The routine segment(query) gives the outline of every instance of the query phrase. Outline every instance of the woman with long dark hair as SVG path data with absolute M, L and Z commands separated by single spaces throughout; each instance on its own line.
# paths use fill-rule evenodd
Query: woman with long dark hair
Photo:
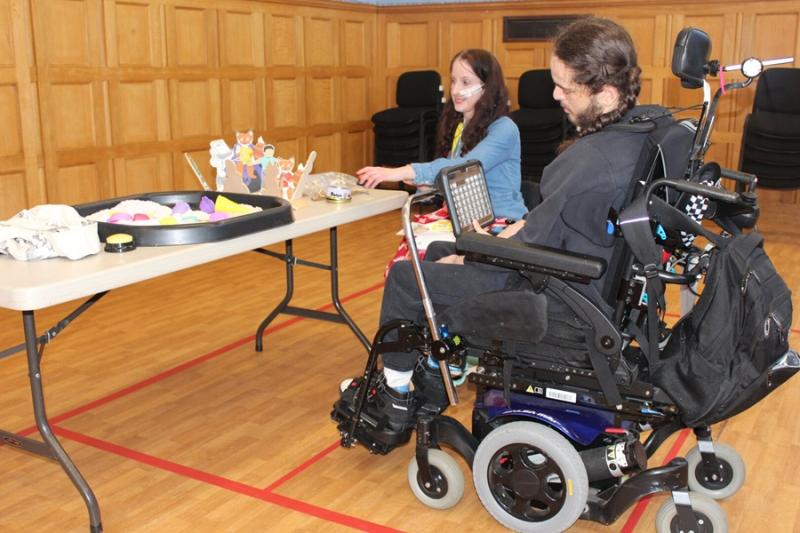
M 437 160 L 425 163 L 414 163 L 397 168 L 365 167 L 357 172 L 358 180 L 369 188 L 385 181 L 402 181 L 417 185 L 431 185 L 440 169 L 472 159 L 478 159 L 483 165 L 495 214 L 500 217 L 519 219 L 527 212 L 520 191 L 520 140 L 518 128 L 508 116 L 508 94 L 500 65 L 490 52 L 480 49 L 468 49 L 457 53 L 451 61 L 450 69 L 451 73 L 450 98 L 446 104 L 438 124 L 436 144 Z

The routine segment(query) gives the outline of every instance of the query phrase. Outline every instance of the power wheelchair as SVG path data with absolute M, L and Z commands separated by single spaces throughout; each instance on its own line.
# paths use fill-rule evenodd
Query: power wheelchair
M 729 233 L 754 227 L 758 216 L 754 176 L 724 169 L 702 161 L 710 142 L 717 102 L 723 92 L 748 86 L 770 62 L 752 59 L 728 68 L 709 60 L 710 42 L 704 32 L 688 27 L 678 35 L 672 69 L 686 88 L 704 88 L 704 101 L 683 175 L 677 180 L 658 175 L 658 161 L 664 159 L 662 145 L 642 156 L 652 163 L 633 181 L 629 197 L 639 210 L 623 211 L 614 223 L 619 236 L 614 263 L 467 232 L 458 237 L 457 246 L 469 259 L 517 270 L 534 288 L 508 297 L 558 299 L 576 315 L 583 338 L 568 348 L 582 352 L 584 359 L 549 357 L 536 347 L 547 341 L 547 316 L 528 316 L 501 327 L 491 321 L 492 309 L 482 309 L 481 318 L 452 306 L 437 316 L 428 296 L 410 221 L 412 205 L 436 192 L 411 196 L 403 210 L 404 227 L 428 324 L 398 321 L 382 325 L 375 336 L 362 383 L 373 383 L 381 352 L 414 351 L 437 358 L 451 405 L 458 400 L 448 366 L 462 365 L 467 357 L 477 357 L 477 367 L 467 378 L 477 389 L 470 431 L 452 417 L 434 413 L 420 414 L 416 428 L 416 452 L 407 471 L 411 490 L 424 505 L 441 510 L 454 506 L 464 493 L 464 477 L 456 461 L 441 450 L 443 444 L 453 449 L 471 465 L 475 487 L 482 504 L 497 521 L 512 530 L 546 532 L 568 529 L 578 518 L 611 524 L 641 497 L 662 491 L 673 495 L 657 513 L 657 531 L 727 531 L 725 513 L 716 501 L 732 495 L 744 484 L 745 464 L 737 452 L 728 446 L 713 443 L 709 424 L 691 426 L 699 444 L 686 455 L 649 469 L 646 462 L 672 433 L 686 428 L 678 402 L 651 381 L 650 368 L 669 338 L 670 328 L 663 322 L 665 285 L 676 284 L 696 292 L 709 267 L 709 247 L 700 249 L 686 230 L 693 225 L 657 223 L 649 209 L 656 204 L 676 205 L 684 218 L 698 222 L 705 218 Z M 352 404 L 336 401 L 332 414 L 345 448 L 360 442 L 373 453 L 384 454 L 409 441 L 411 430 L 399 433 L 363 412 L 370 387 L 360 387 Z M 607 275 L 606 295 L 614 310 L 610 318 L 572 286 Z M 772 389 L 800 370 L 800 358 L 790 349 L 770 367 Z M 651 241 L 655 232 L 670 255 L 669 261 L 651 261 L 633 234 L 645 228 Z M 723 85 L 712 98 L 707 76 L 739 68 L 746 81 Z M 736 182 L 736 192 L 721 189 L 713 183 L 721 175 Z M 523 329 L 524 342 L 499 338 L 509 328 Z M 397 340 L 386 342 L 388 332 L 397 332 Z M 624 224 L 645 218 L 646 224 Z M 478 297 L 470 305 L 484 305 Z M 542 305 L 530 305 L 533 314 Z

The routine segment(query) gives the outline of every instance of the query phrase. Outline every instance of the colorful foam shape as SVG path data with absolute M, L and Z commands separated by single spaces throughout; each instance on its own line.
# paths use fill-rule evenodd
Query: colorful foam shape
M 172 210 L 172 214 L 176 214 L 178 215 L 186 213 L 190 211 L 190 207 L 188 203 L 183 201 L 179 201 L 173 206 Z
M 252 207 L 234 202 L 223 195 L 218 195 L 215 204 L 215 212 L 221 212 L 231 214 L 244 214 L 252 212 Z
M 199 209 L 204 212 L 210 214 L 215 211 L 215 206 L 213 201 L 206 196 L 203 196 L 200 201 L 199 205 Z
M 118 223 L 132 220 L 131 214 L 119 212 L 121 213 L 115 213 L 109 217 L 108 222 L 111 223 Z
M 230 218 L 230 216 L 227 212 L 217 211 L 210 214 L 209 219 L 210 222 L 215 222 L 223 220 Z

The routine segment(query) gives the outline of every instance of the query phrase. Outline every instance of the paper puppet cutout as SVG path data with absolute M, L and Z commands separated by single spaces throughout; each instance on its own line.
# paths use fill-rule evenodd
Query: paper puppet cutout
M 265 144 L 263 149 L 262 156 L 259 161 L 262 170 L 266 169 L 267 166 L 273 165 L 277 165 L 279 159 L 275 155 L 275 149 L 274 145 L 270 144 Z M 258 139 L 261 140 L 261 138 Z
M 236 164 L 236 169 L 241 176 L 244 183 L 248 188 L 250 192 L 258 192 L 261 188 L 261 176 L 256 174 L 256 169 L 255 146 L 253 142 L 254 135 L 252 129 L 245 132 L 236 132 L 236 143 L 233 148 L 234 155 L 233 160 Z
M 215 183 L 217 191 L 223 191 L 226 177 L 225 161 L 233 157 L 233 151 L 224 140 L 221 139 L 211 140 L 209 150 L 211 166 L 216 170 Z
M 256 193 L 282 197 L 290 201 L 301 196 L 316 157 L 316 152 L 312 151 L 305 162 L 298 165 L 295 170 L 295 156 L 286 159 L 275 156 L 275 145 L 266 143 L 261 135 L 253 144 L 254 135 L 252 129 L 245 132 L 236 132 L 236 142 L 232 149 L 221 139 L 211 141 L 209 153 L 211 166 L 216 169 L 216 190 L 237 193 Z M 204 189 L 209 190 L 207 182 L 187 153 L 186 158 Z
M 226 174 L 227 176 L 225 181 L 224 192 L 233 193 L 251 193 L 249 187 L 245 184 L 238 171 L 236 163 L 231 158 L 225 161 Z
M 263 168 L 263 185 L 262 189 L 263 193 L 267 195 L 281 197 L 280 181 L 279 177 L 280 173 L 280 169 L 277 163 L 277 157 L 276 162 Z
M 300 174 L 297 178 L 296 185 L 293 195 L 290 200 L 298 199 L 301 198 L 309 182 L 309 176 L 313 168 L 313 166 L 317 154 L 316 151 L 311 151 L 305 163 L 299 165 L 298 170 Z
M 261 160 L 264 156 L 264 153 L 266 145 L 265 141 L 263 139 L 260 135 L 257 141 L 254 146 L 254 159 L 257 166 L 261 164 Z
M 293 171 L 295 163 L 294 156 L 288 159 L 278 158 L 279 176 L 278 176 L 280 191 L 281 189 L 281 196 L 286 199 L 291 198 L 296 187 L 296 183 L 294 181 L 294 171 Z

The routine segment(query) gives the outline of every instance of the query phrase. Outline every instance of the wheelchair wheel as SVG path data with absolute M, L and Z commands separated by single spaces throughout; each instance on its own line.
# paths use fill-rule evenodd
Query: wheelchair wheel
M 464 492 L 464 476 L 459 466 L 453 457 L 439 449 L 428 449 L 428 459 L 435 482 L 434 486 L 425 486 L 419 477 L 419 467 L 414 456 L 410 461 L 408 467 L 408 482 L 412 492 L 418 500 L 428 507 L 436 509 L 447 509 L 456 505 L 462 497 Z
M 689 471 L 689 490 L 703 494 L 717 500 L 721 500 L 729 497 L 736 493 L 743 485 L 746 477 L 746 466 L 740 454 L 733 448 L 725 444 L 714 443 L 714 451 L 720 471 L 711 476 L 704 473 L 702 466 L 702 457 L 698 446 L 693 447 L 686 455 Z
M 707 496 L 693 492 L 688 492 L 691 505 L 700 526 L 696 533 L 727 533 L 728 529 L 726 513 L 715 500 Z M 682 530 L 679 525 L 676 506 L 670 497 L 658 511 L 656 517 L 656 533 L 678 533 Z
M 513 530 L 525 532 L 546 532 L 563 531 L 572 525 L 582 514 L 588 498 L 588 478 L 583 462 L 572 444 L 564 437 L 552 429 L 533 422 L 518 421 L 506 424 L 490 432 L 478 446 L 473 463 L 473 478 L 477 493 L 486 510 L 501 524 Z

